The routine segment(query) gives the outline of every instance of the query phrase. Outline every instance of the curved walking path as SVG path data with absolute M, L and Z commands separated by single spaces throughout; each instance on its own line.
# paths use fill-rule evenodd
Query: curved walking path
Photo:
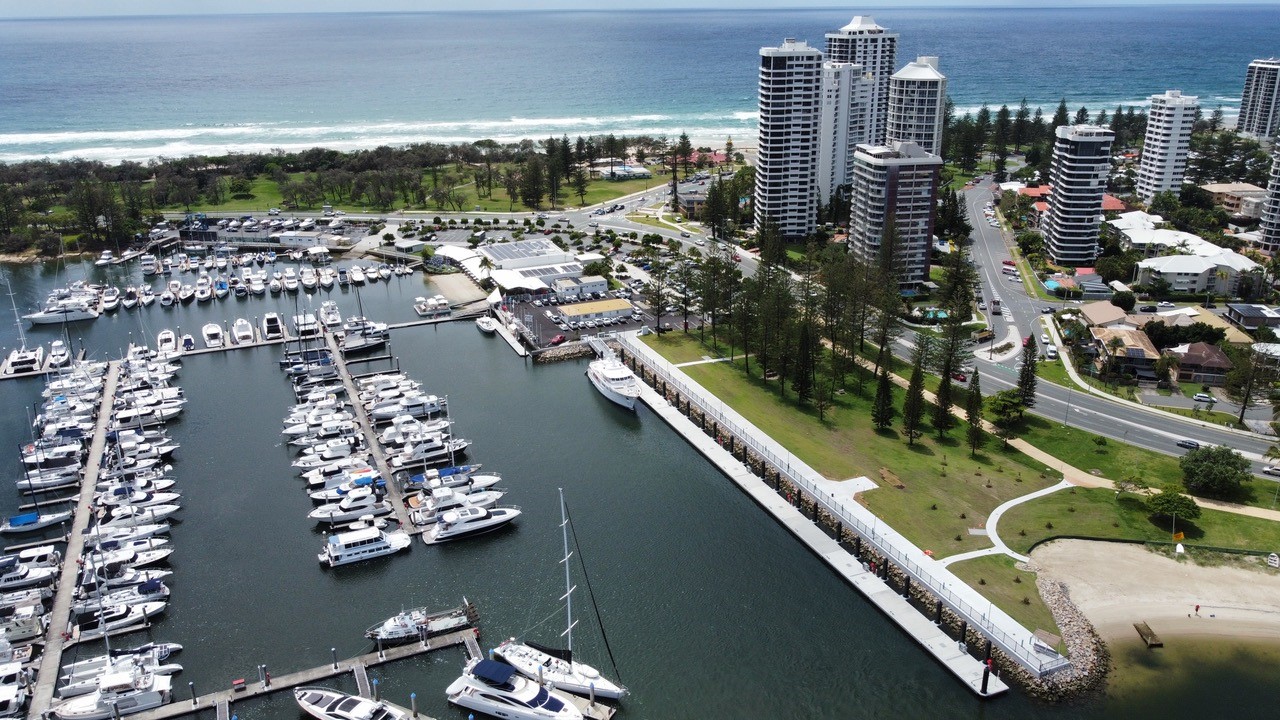
M 953 563 L 984 556 L 1003 554 L 1022 562 L 1029 562 L 1029 558 L 1015 552 L 999 537 L 997 528 L 1000 517 L 1009 509 L 1021 504 L 1074 486 L 1065 479 L 1054 485 L 1007 501 L 993 510 L 987 519 L 986 528 L 989 540 L 993 543 L 993 547 L 963 553 L 947 557 L 939 560 L 942 565 L 946 566 Z

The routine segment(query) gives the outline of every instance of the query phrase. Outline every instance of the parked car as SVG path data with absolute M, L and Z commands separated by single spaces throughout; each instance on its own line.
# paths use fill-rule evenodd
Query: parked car
M 961 382 L 967 382 L 967 375 L 961 372 L 953 372 L 951 376 L 954 381 Z
M 1140 312 L 1156 312 L 1158 308 L 1154 305 L 1145 305 L 1138 308 Z
M 558 334 L 550 340 L 550 345 L 555 346 L 564 343 L 567 339 L 565 335 L 561 334 Z
M 1202 393 L 1197 393 L 1193 396 L 1193 400 L 1197 402 L 1201 402 L 1212 403 L 1216 402 L 1216 398 L 1214 398 L 1211 394 L 1200 392 Z
M 1270 465 L 1264 467 L 1261 472 L 1264 474 L 1275 476 L 1280 476 L 1280 466 Z

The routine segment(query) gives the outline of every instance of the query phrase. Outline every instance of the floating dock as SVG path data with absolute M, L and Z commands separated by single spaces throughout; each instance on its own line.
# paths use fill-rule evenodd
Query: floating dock
M 104 379 L 100 406 L 86 464 L 84 468 L 80 492 L 66 549 L 63 555 L 63 565 L 52 607 L 36 683 L 30 704 L 30 717 L 38 718 L 43 710 L 51 705 L 61 665 L 62 654 L 70 639 L 63 635 L 69 625 L 71 607 L 77 587 L 78 561 L 83 554 L 85 533 L 92 515 L 92 502 L 106 442 L 107 429 L 111 421 L 114 396 L 119 377 L 120 363 L 114 360 L 108 366 Z
M 363 695 L 371 691 L 371 682 L 368 677 L 368 668 L 387 663 L 420 655 L 439 649 L 461 645 L 469 647 L 475 640 L 478 629 L 466 628 L 448 634 L 365 654 L 315 667 L 278 676 L 272 676 L 267 668 L 257 666 L 250 668 L 253 680 L 232 679 L 227 688 L 191 698 L 181 699 L 175 695 L 173 702 L 159 708 L 129 716 L 134 720 L 166 720 L 199 712 L 213 707 L 221 714 L 225 705 L 229 714 L 235 702 L 255 698 L 317 682 L 348 673 L 354 675 Z
M 387 497 L 391 503 L 396 517 L 402 526 L 411 536 L 423 530 L 411 523 L 399 484 L 393 481 L 393 474 L 367 411 L 359 399 L 359 394 L 352 375 L 338 345 L 337 339 L 333 333 L 325 333 L 325 339 L 340 377 L 352 403 L 355 416 L 375 465 L 382 477 L 386 479 Z

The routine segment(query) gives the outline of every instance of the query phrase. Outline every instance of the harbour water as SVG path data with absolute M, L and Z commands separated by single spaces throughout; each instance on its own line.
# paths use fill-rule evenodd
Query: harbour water
M 371 649 L 361 631 L 406 606 L 453 607 L 465 596 L 479 606 L 485 648 L 513 634 L 554 644 L 563 627 L 558 488 L 563 487 L 620 678 L 633 691 L 620 718 L 880 718 L 1168 717 L 1147 699 L 1213 716 L 1213 691 L 1191 670 L 1183 683 L 1137 683 L 1116 698 L 1104 696 L 1065 706 L 1044 706 L 1016 692 L 993 702 L 979 702 L 713 469 L 663 423 L 643 408 L 630 415 L 596 394 L 583 376 L 586 362 L 536 366 L 517 358 L 504 344 L 464 322 L 395 332 L 391 346 L 403 369 L 432 392 L 448 395 L 456 432 L 474 441 L 469 459 L 504 475 L 508 501 L 525 510 L 515 528 L 480 539 L 430 548 L 416 542 L 408 554 L 336 570 L 322 570 L 314 558 L 323 540 L 304 518 L 309 506 L 277 430 L 292 392 L 276 365 L 279 348 L 242 350 L 188 357 L 179 379 L 190 401 L 170 434 L 182 444 L 174 464 L 185 506 L 173 531 L 172 604 L 150 635 L 187 647 L 176 659 L 187 669 L 174 680 L 179 701 L 192 681 L 200 694 L 225 686 L 264 663 L 275 674 L 329 662 L 331 646 L 341 658 Z M 151 337 L 164 326 L 195 330 L 210 319 L 260 315 L 273 301 L 269 298 L 117 313 L 71 333 L 97 357 L 117 352 L 132 334 Z M 413 691 L 423 712 L 451 720 L 468 716 L 446 704 L 442 692 L 461 667 L 462 651 L 452 649 L 375 670 L 383 694 L 406 707 Z M 386 321 L 410 319 L 412 297 L 430 293 L 418 275 L 363 289 L 365 314 Z M 28 436 L 26 412 L 39 394 L 39 381 L 0 381 L 0 430 L 13 448 Z M 81 276 L 122 278 L 123 268 L 96 269 L 84 262 L 58 273 L 40 266 L 9 266 L 17 294 L 38 300 L 47 288 Z M 601 668 L 610 667 L 581 577 L 577 579 L 575 650 Z M 1278 688 L 1274 678 L 1225 671 L 1233 659 L 1221 656 L 1230 697 L 1260 699 L 1234 716 L 1258 716 Z M 299 713 L 288 694 L 234 707 L 240 718 L 294 719 Z M 0 453 L 0 466 L 10 477 L 18 471 L 17 452 Z M 355 312 L 355 296 L 334 291 L 345 313 Z M 48 342 L 58 331 L 43 328 L 27 336 Z M 17 494 L 0 490 L 0 501 L 9 512 Z M 8 323 L 0 342 L 12 347 L 13 327 Z M 292 300 L 278 299 L 281 312 L 292 312 Z
M 1241 5 L 1015 8 L 1001 6 L 954 8 L 851 7 L 804 10 L 652 10 L 642 11 L 293 14 L 0 21 L 0 162 L 46 157 L 113 161 L 243 151 L 302 150 L 317 146 L 345 150 L 426 141 L 512 140 L 598 134 L 690 136 L 718 144 L 731 134 L 740 147 L 755 131 L 757 50 L 792 36 L 821 48 L 824 36 L 864 13 L 900 36 L 899 67 L 919 55 L 938 55 L 959 112 L 1027 99 L 1051 116 L 1060 98 L 1095 111 L 1143 103 L 1152 94 L 1176 87 L 1233 117 L 1238 107 L 1246 66 L 1253 58 L 1275 56 L 1280 17 L 1270 5 Z M 546 61 L 536 71 L 528 59 Z

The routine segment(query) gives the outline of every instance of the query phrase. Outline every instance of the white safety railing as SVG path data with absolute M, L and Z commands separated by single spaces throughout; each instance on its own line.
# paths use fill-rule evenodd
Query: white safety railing
M 858 505 L 846 505 L 815 481 L 826 480 L 805 463 L 772 440 L 763 441 L 766 435 L 735 411 L 695 384 L 670 363 L 630 333 L 617 337 L 636 359 L 730 434 L 816 500 L 820 507 L 859 535 L 883 556 L 891 560 L 913 580 L 923 586 L 968 624 L 1028 670 L 1040 676 L 1068 667 L 1071 662 L 1037 640 L 1033 634 L 1006 613 L 985 600 L 948 570 L 929 559 L 927 564 L 919 561 L 927 558 L 921 550 L 887 525 L 881 526 L 870 512 Z M 952 589 L 953 585 L 964 587 L 973 595 L 967 598 Z

